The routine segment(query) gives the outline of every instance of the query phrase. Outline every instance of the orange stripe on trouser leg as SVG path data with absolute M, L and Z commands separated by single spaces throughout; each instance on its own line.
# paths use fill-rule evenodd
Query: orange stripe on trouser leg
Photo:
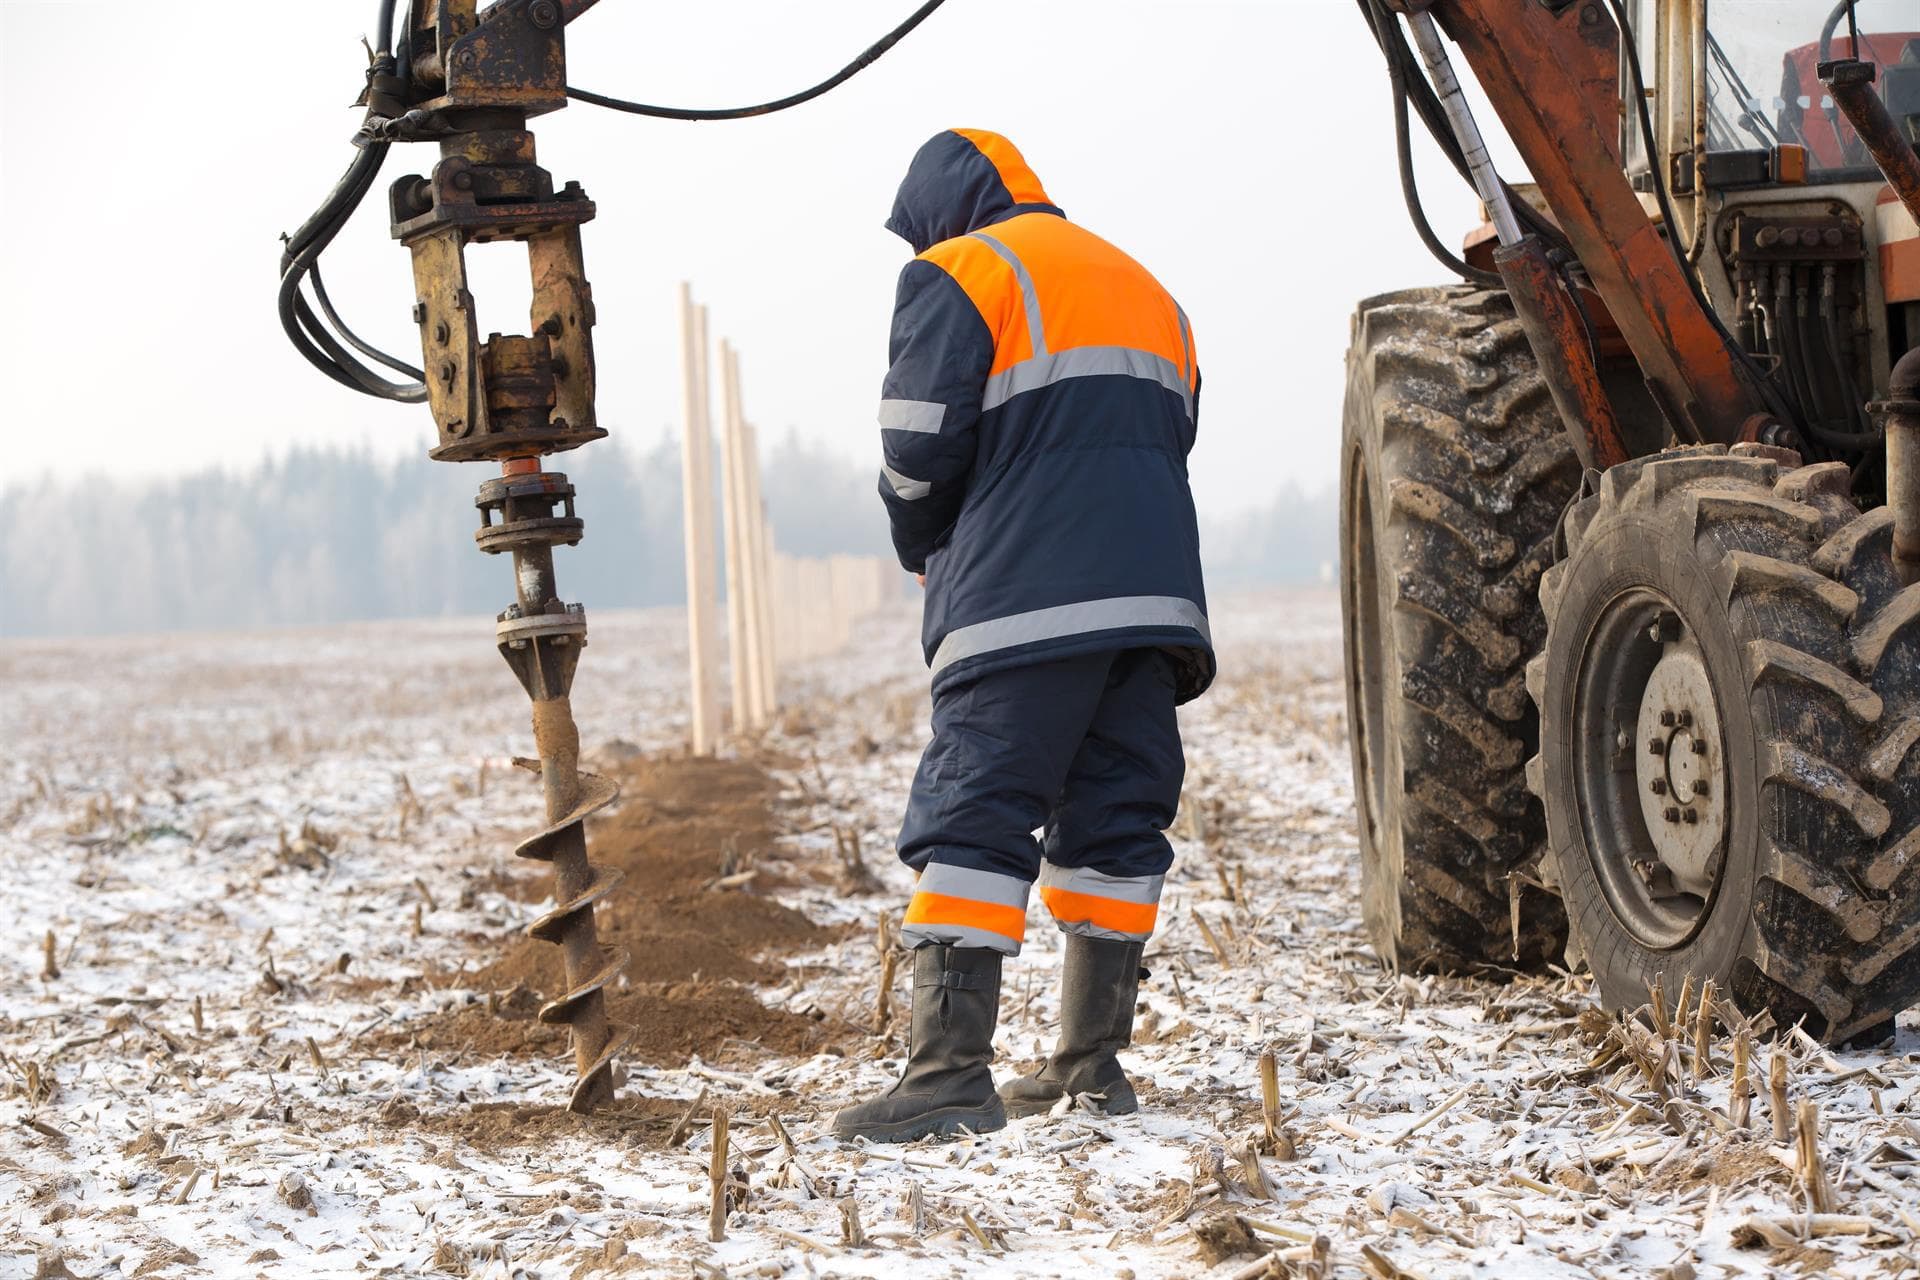
M 1027 917 L 1023 908 L 919 891 L 913 895 L 905 916 L 906 925 L 961 926 L 984 930 L 1009 938 L 1017 943 L 1023 941 Z
M 1088 924 L 1115 933 L 1147 935 L 1153 931 L 1157 919 L 1158 905 L 1130 902 L 1043 886 L 1039 890 L 1044 902 L 1057 921 L 1063 924 Z

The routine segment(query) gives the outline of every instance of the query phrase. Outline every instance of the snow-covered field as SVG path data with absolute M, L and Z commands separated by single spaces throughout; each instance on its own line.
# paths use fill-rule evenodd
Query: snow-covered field
M 702 1059 L 631 1062 L 620 1109 L 587 1121 L 560 1112 L 571 1071 L 563 1056 L 421 1034 L 459 1015 L 484 1025 L 517 996 L 474 984 L 541 906 L 513 891 L 512 841 L 539 826 L 537 786 L 507 762 L 530 751 L 525 702 L 476 619 L 228 635 L 0 644 L 0 1231 L 0 1275 L 926 1276 L 1706 1276 L 1806 1269 L 1861 1276 L 1915 1273 L 1920 1224 L 1913 1015 L 1889 1049 L 1836 1055 L 1790 1041 L 1792 1099 L 1814 1101 L 1831 1205 L 1812 1219 L 1791 1146 L 1776 1147 L 1764 1082 L 1747 1130 L 1730 1122 L 1728 1040 L 1716 1034 L 1706 1074 L 1660 1097 L 1634 1058 L 1672 1052 L 1672 1074 L 1689 1079 L 1691 1033 L 1670 1051 L 1648 1037 L 1619 1054 L 1579 977 L 1500 983 L 1392 975 L 1375 962 L 1361 934 L 1333 596 L 1295 591 L 1216 601 L 1223 680 L 1185 715 L 1190 767 L 1179 848 L 1131 1065 L 1146 1109 L 1127 1119 L 1065 1111 L 971 1140 L 898 1149 L 843 1147 L 824 1135 L 827 1116 L 897 1071 L 901 1029 L 874 1035 L 881 913 L 903 906 L 908 878 L 885 852 L 924 733 L 925 683 L 906 614 L 875 621 L 857 650 L 787 675 L 788 723 L 746 750 L 778 783 L 778 837 L 757 864 L 778 897 L 834 931 L 823 949 L 780 955 L 761 1001 L 834 1030 L 825 1052 L 787 1057 L 735 1037 Z M 682 734 L 685 647 L 677 613 L 598 615 L 574 696 L 589 754 L 611 764 L 673 749 Z M 1049 1042 L 1058 946 L 1036 910 L 1027 955 L 1009 967 L 1000 1049 L 1007 1070 Z M 747 1189 L 718 1244 L 708 1240 L 710 1107 L 730 1108 L 732 1149 Z M 1258 1060 L 1275 1057 L 1282 1134 L 1265 1139 Z M 876 886 L 844 865 L 841 848 L 857 833 Z

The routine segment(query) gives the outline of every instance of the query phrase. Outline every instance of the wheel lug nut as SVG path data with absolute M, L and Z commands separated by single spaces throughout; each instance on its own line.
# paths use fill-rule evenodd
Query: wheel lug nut
M 1671 823 L 1680 821 L 1681 813 L 1680 808 L 1673 806 L 1669 806 L 1664 811 L 1664 816 L 1666 821 Z
M 1694 795 L 1705 797 L 1709 792 L 1709 784 L 1707 780 L 1703 778 L 1701 779 L 1695 779 L 1692 785 L 1692 791 Z
M 1665 755 L 1666 743 L 1662 738 L 1655 736 L 1648 739 L 1647 748 L 1651 755 Z
M 1693 716 L 1690 710 L 1683 709 L 1678 712 L 1678 724 L 1682 727 L 1690 727 L 1693 723 Z
M 1650 790 L 1656 795 L 1662 795 L 1666 793 L 1667 789 L 1667 784 L 1665 780 L 1660 778 L 1655 778 L 1649 781 Z
M 1707 752 L 1707 744 L 1705 739 L 1701 738 L 1695 738 L 1691 740 L 1692 742 L 1692 750 L 1695 755 L 1705 755 Z
M 1684 811 L 1683 815 L 1684 821 L 1688 824 L 1697 824 L 1699 819 L 1697 814 L 1691 807 Z
M 1664 727 L 1671 727 L 1675 726 L 1677 719 L 1675 713 L 1671 710 L 1662 710 L 1659 714 L 1659 723 Z

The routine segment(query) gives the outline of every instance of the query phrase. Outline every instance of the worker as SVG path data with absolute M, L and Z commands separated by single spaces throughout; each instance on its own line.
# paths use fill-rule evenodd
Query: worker
M 901 564 L 925 585 L 923 648 L 932 672 L 933 736 L 914 779 L 897 851 L 919 875 L 900 936 L 914 952 L 912 1017 L 905 1073 L 887 1093 L 836 1114 L 836 1135 L 889 1143 L 1001 1127 L 1013 1116 L 1048 1110 L 1065 1096 L 1115 1115 L 1137 1110 L 1136 1096 L 1115 1055 L 1129 1044 L 1144 946 L 1155 924 L 1184 770 L 1175 706 L 1202 693 L 1215 674 L 1186 458 L 1194 443 L 1200 378 L 1187 316 L 1142 265 L 1064 217 L 1015 146 L 1000 134 L 959 128 L 934 136 L 913 158 L 887 225 L 916 252 L 899 279 L 879 415 L 884 453 L 880 490 Z M 990 1071 L 1003 959 L 1022 950 L 1029 896 L 1036 881 L 1066 944 L 1059 1041 L 1044 1066 L 996 1091 Z

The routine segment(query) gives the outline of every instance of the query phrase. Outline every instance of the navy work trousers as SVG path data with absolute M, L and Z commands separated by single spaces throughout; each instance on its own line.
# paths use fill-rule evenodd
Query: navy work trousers
M 1151 934 L 1172 850 L 1164 834 L 1176 812 L 1184 775 L 1172 658 L 1156 649 L 1138 648 L 1087 654 L 990 673 L 936 694 L 932 719 L 934 736 L 918 768 L 898 845 L 901 860 L 921 873 L 902 933 L 908 946 L 942 943 L 1018 953 L 1024 938 L 1028 897 L 1034 883 L 1061 928 L 1098 937 L 1143 941 Z

